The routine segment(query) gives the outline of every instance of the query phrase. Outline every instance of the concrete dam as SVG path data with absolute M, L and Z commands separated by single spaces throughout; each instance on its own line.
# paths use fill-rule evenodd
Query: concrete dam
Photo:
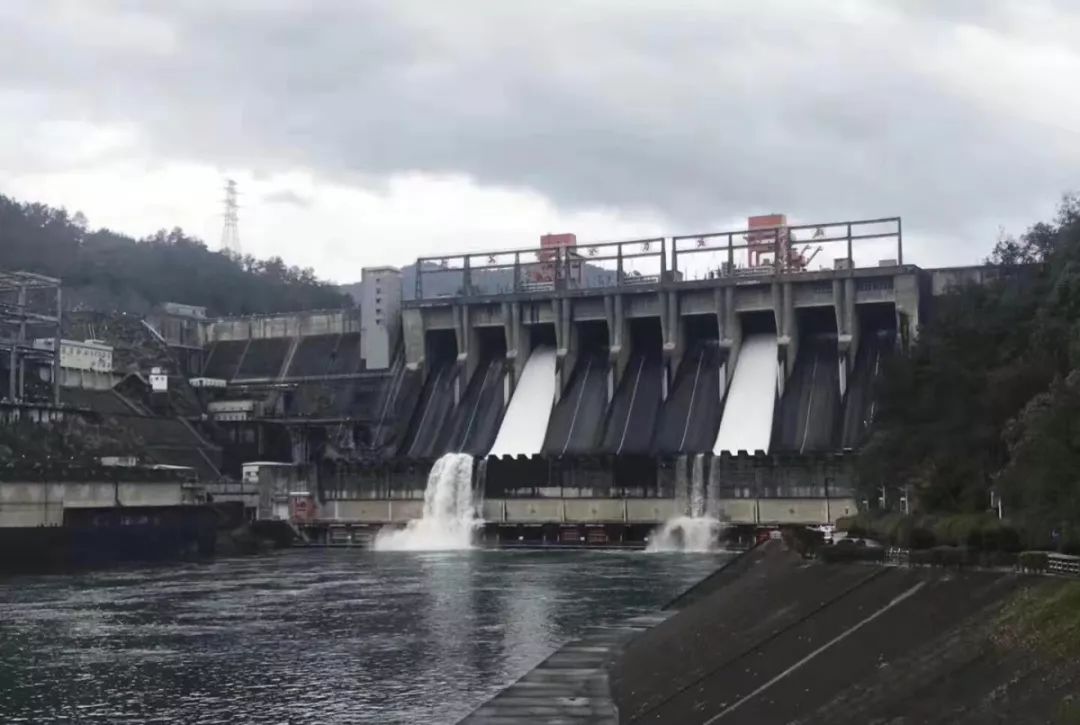
M 905 263 L 899 218 L 798 226 L 770 217 L 739 231 L 582 245 L 571 235 L 548 235 L 539 247 L 420 258 L 410 269 L 367 268 L 358 308 L 201 321 L 185 333 L 183 319 L 157 321 L 166 339 L 186 338 L 190 376 L 216 425 L 225 430 L 223 470 L 237 477 L 242 462 L 262 461 L 302 465 L 310 497 L 302 524 L 329 541 L 366 542 L 380 526 L 422 518 L 433 464 L 445 454 L 469 454 L 476 523 L 485 538 L 508 542 L 641 542 L 656 526 L 682 518 L 707 518 L 729 526 L 824 525 L 855 511 L 853 460 L 875 417 L 875 382 L 891 354 L 910 345 L 935 296 L 956 284 L 987 282 L 985 268 L 925 270 Z
M 807 227 L 778 227 L 695 237 L 582 245 L 558 243 L 536 248 L 418 259 L 411 297 L 401 303 L 401 353 L 386 400 L 408 388 L 415 401 L 375 461 L 339 461 L 320 474 L 321 510 L 331 520 L 362 525 L 402 523 L 421 516 L 427 474 L 438 457 L 458 452 L 474 456 L 480 516 L 499 541 L 641 541 L 658 523 L 696 514 L 736 525 L 825 524 L 855 511 L 850 453 L 863 443 L 873 416 L 875 379 L 889 353 L 909 341 L 917 328 L 925 273 L 903 263 L 899 218 Z M 839 248 L 831 268 L 810 270 L 795 240 L 809 233 L 817 246 Z M 855 250 L 885 242 L 890 258 L 864 263 Z

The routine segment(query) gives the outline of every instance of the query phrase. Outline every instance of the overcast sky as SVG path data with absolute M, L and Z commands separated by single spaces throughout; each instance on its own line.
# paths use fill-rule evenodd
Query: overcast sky
M 275 253 L 339 282 L 356 280 L 363 265 L 408 263 L 418 255 L 534 245 L 544 231 L 574 231 L 582 241 L 676 234 L 742 226 L 748 214 L 778 211 L 799 222 L 896 215 L 904 217 L 906 260 L 923 266 L 972 263 L 984 257 L 1002 226 L 1013 233 L 1050 216 L 1062 192 L 1080 187 L 1080 16 L 1079 3 L 844 0 L 809 2 L 530 1 L 190 0 L 3 0 L 0 8 L 0 193 L 84 211 L 92 227 L 105 226 L 138 236 L 176 224 L 218 246 L 224 178 L 236 178 L 241 191 L 240 231 L 244 250 L 264 257 Z

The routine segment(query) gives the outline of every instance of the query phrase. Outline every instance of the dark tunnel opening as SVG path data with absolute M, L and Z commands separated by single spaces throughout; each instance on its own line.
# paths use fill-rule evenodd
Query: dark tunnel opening
M 777 328 L 775 314 L 770 310 L 764 311 L 746 312 L 739 315 L 739 320 L 743 336 L 768 333 L 776 334 Z
M 458 353 L 456 336 L 453 330 L 429 330 L 426 334 L 426 351 L 428 360 L 433 370 L 437 365 L 456 359 Z
M 869 303 L 856 306 L 856 312 L 860 331 L 864 333 L 885 332 L 895 332 L 897 324 L 896 306 L 892 303 Z
M 823 336 L 837 336 L 837 320 L 834 306 L 827 307 L 817 307 L 801 308 L 796 310 L 796 320 L 800 337 Z
M 475 332 L 476 338 L 477 353 L 480 360 L 489 360 L 495 358 L 505 358 L 507 347 L 504 328 L 500 326 L 495 327 L 478 327 Z
M 578 352 L 582 354 L 592 354 L 605 353 L 609 347 L 608 327 L 606 321 L 600 320 L 590 320 L 576 323 L 577 344 Z
M 719 326 L 716 314 L 697 314 L 682 317 L 684 339 L 687 347 L 698 341 L 719 341 Z
M 540 346 L 545 346 L 556 347 L 556 335 L 554 323 L 541 323 L 531 325 L 528 329 L 529 346 L 530 350 Z

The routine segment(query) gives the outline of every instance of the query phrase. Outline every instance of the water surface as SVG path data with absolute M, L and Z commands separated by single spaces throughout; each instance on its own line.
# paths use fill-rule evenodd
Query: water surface
M 439 723 L 455 721 L 587 627 L 654 610 L 719 565 L 723 555 L 592 552 L 471 551 L 430 553 L 292 550 L 271 556 L 165 568 L 119 570 L 74 576 L 26 577 L 0 582 L 0 722 L 85 722 L 282 723 L 286 722 Z

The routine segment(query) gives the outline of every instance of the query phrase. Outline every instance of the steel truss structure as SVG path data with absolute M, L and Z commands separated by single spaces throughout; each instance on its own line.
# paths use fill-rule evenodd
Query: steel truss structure
M 37 368 L 48 366 L 52 369 L 50 403 L 58 405 L 60 401 L 60 351 L 62 312 L 61 280 L 29 272 L 0 270 L 0 351 L 7 363 L 6 399 L 16 403 L 27 402 L 27 379 L 28 365 Z M 34 346 L 34 340 L 51 340 L 51 350 L 46 346 Z

